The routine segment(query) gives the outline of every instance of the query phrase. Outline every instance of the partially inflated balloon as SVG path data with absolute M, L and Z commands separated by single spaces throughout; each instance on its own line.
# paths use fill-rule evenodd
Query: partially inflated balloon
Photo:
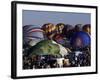
M 27 26 L 23 26 L 23 38 L 25 43 L 29 42 L 31 40 L 35 40 L 33 39 L 37 40 L 40 40 L 44 38 L 43 34 L 43 30 L 40 28 L 34 25 L 25 25 Z
M 91 25 L 89 24 L 87 24 L 83 26 L 82 29 L 83 31 L 89 33 L 87 34 L 91 34 Z
M 51 38 L 55 35 L 56 31 L 56 26 L 55 25 L 51 23 L 46 23 L 48 24 L 44 24 L 42 27 L 43 32 L 44 30 L 44 37 L 47 39 L 53 39 Z
M 79 31 L 81 32 L 77 32 L 74 34 L 73 35 L 70 41 L 71 45 L 75 47 L 85 47 L 90 45 L 91 40 L 89 35 L 85 32 Z

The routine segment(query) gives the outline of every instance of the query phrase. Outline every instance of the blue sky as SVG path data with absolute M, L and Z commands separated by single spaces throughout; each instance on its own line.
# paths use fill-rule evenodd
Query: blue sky
M 22 16 L 23 14 L 22 20 L 23 18 L 22 23 L 23 21 L 23 26 L 26 25 L 37 25 L 37 27 L 41 27 L 43 24 L 47 23 L 51 23 L 55 24 L 59 23 L 70 24 L 74 26 L 77 24 L 82 24 L 82 25 L 86 24 L 90 24 L 91 23 L 90 19 L 91 21 L 91 15 L 88 13 L 79 13 L 65 12 L 55 12 L 45 11 L 41 11 L 27 10 L 23 10 Z

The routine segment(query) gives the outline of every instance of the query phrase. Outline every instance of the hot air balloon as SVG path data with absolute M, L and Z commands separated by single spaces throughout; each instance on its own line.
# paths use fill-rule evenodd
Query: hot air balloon
M 81 31 L 82 24 L 76 24 L 74 29 L 74 33 L 75 32 Z
M 44 39 L 43 32 L 43 30 L 35 25 L 27 25 L 23 27 L 23 39 L 24 43 L 27 43 L 31 45 L 32 46 L 36 44 L 38 42 Z
M 88 33 L 90 36 L 91 32 L 91 25 L 89 24 L 87 24 L 83 26 L 82 29 L 83 31 Z
M 41 29 L 44 31 L 44 35 L 45 39 L 52 39 L 53 35 L 54 36 L 56 32 L 56 26 L 54 24 L 50 23 L 47 23 L 43 25 Z
M 67 55 L 68 51 L 61 45 L 52 40 L 43 40 L 39 42 L 35 45 L 36 46 L 31 47 L 28 52 L 30 55 L 30 56 L 35 55 L 51 55 L 62 56 Z
M 90 37 L 86 32 L 80 31 L 78 32 L 77 32 L 74 34 L 73 35 L 70 41 L 71 45 L 74 47 L 85 47 L 90 45 L 91 41 Z
M 64 36 L 69 39 L 72 35 L 73 33 L 73 29 L 74 27 L 72 25 L 68 24 L 66 24 L 62 31 L 63 36 Z
M 62 31 L 65 26 L 65 24 L 63 23 L 58 23 L 56 26 L 57 34 L 62 34 Z

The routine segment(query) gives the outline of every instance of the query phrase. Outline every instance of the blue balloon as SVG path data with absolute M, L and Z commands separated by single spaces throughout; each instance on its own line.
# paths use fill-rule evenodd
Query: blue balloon
M 90 35 L 85 32 L 81 31 L 78 31 L 80 32 L 76 32 L 75 35 L 74 33 L 70 40 L 71 45 L 75 47 L 85 47 L 90 45 L 91 41 Z

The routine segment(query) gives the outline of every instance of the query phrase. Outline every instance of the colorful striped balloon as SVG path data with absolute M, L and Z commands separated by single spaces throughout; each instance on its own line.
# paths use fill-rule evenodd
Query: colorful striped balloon
M 26 25 L 24 26 L 23 27 L 23 39 L 25 43 L 30 42 L 28 41 L 33 40 L 36 39 L 34 40 L 38 39 L 39 40 L 44 39 L 43 32 L 43 30 L 35 25 Z

